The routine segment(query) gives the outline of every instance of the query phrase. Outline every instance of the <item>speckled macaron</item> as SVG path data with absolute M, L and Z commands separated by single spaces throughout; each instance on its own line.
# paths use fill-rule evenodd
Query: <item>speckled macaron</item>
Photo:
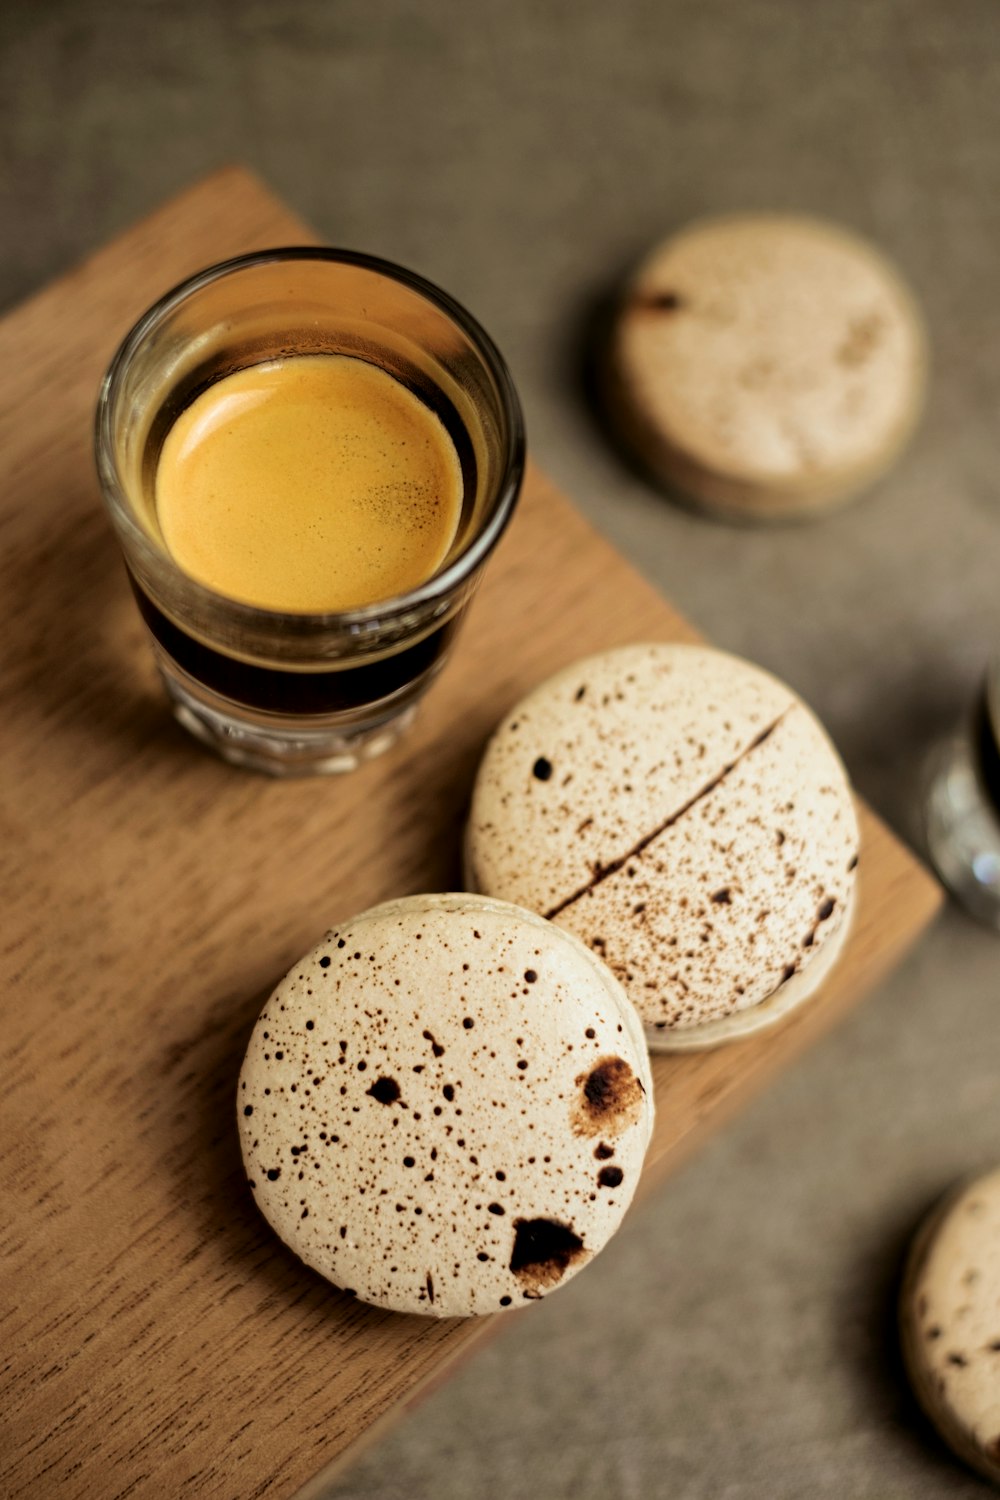
M 1000 1168 L 959 1186 L 929 1216 L 914 1239 L 904 1277 L 900 1302 L 900 1327 L 905 1362 L 919 1401 L 950 1446 L 971 1466 L 1000 1483 Z
M 688 1051 L 736 1039 L 774 1023 L 816 991 L 842 949 L 851 920 L 860 835 L 846 773 L 824 729 L 792 690 L 763 670 L 724 652 L 688 645 L 646 643 L 590 657 L 559 672 L 516 706 L 493 734 L 478 771 L 466 833 L 466 880 L 471 889 L 531 908 L 576 934 L 619 978 L 644 1021 L 650 1047 Z
M 386 1309 L 448 1317 L 490 1313 L 534 1301 L 570 1279 L 598 1253 L 618 1227 L 634 1193 L 652 1127 L 652 1086 L 640 1023 L 616 980 L 573 935 L 503 902 L 460 894 L 413 896 L 370 909 L 335 929 L 294 967 L 267 1002 L 254 1028 L 238 1082 L 238 1114 L 245 1170 L 257 1204 L 278 1235 L 302 1260 L 347 1292 Z
M 868 242 L 832 224 L 804 216 L 733 215 L 695 223 L 656 248 L 638 268 L 622 299 L 611 344 L 607 388 L 610 406 L 623 435 L 648 469 L 692 499 L 736 517 L 777 519 L 826 509 L 865 488 L 892 463 L 913 431 L 922 406 L 926 381 L 926 342 L 915 300 L 891 264 Z

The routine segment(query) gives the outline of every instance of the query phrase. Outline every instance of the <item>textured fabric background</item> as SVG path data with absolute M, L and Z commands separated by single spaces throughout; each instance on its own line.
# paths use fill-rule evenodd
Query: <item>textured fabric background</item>
M 6 0 L 0 19 L 0 300 L 8 306 L 205 170 L 231 159 L 247 160 L 330 240 L 400 259 L 452 290 L 484 321 L 507 354 L 524 397 L 534 454 L 590 515 L 711 637 L 784 675 L 825 717 L 860 787 L 902 832 L 911 832 L 920 764 L 928 745 L 968 702 L 1000 624 L 1000 8 L 992 0 L 515 0 L 215 1 Z M 513 1320 L 507 1334 L 337 1481 L 329 1500 L 548 1496 L 747 1500 L 928 1500 L 986 1493 L 920 1427 L 893 1356 L 891 1289 L 903 1243 L 922 1210 L 956 1174 L 1000 1159 L 1000 945 L 951 910 L 895 979 L 632 1219 L 601 1261 L 557 1297 Z M 930 405 L 919 437 L 894 474 L 864 503 L 820 523 L 760 532 L 716 525 L 672 507 L 624 468 L 589 413 L 579 369 L 587 322 L 607 285 L 648 242 L 697 213 L 747 207 L 802 209 L 834 217 L 877 239 L 903 266 L 927 309 L 935 361 Z

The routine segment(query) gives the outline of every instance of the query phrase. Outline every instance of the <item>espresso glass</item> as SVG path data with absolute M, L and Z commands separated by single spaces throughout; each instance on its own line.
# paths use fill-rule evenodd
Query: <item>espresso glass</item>
M 514 510 L 523 476 L 524 434 L 519 400 L 502 356 L 480 325 L 447 294 L 409 271 L 371 256 L 311 247 L 270 250 L 207 268 L 166 295 L 141 318 L 120 346 L 101 387 L 96 418 L 96 455 L 101 486 L 173 711 L 183 726 L 230 762 L 281 776 L 350 770 L 390 747 L 412 719 L 421 696 L 443 666 L 482 570 Z M 461 461 L 464 500 L 459 527 L 448 556 L 429 580 L 398 596 L 335 613 L 298 613 L 255 607 L 213 591 L 180 569 L 165 547 L 154 505 L 155 476 L 162 443 L 181 412 L 212 384 L 242 368 L 295 355 L 349 355 L 373 363 L 405 385 L 444 423 Z

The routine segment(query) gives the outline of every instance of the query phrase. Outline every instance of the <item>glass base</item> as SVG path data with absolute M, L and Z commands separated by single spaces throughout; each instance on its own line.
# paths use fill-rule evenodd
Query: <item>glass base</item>
M 1000 819 L 984 792 L 968 738 L 956 735 L 937 747 L 928 768 L 928 785 L 924 805 L 924 832 L 929 856 L 942 881 L 971 915 L 1000 932 Z
M 159 670 L 177 722 L 192 735 L 232 765 L 277 777 L 342 774 L 356 769 L 390 749 L 413 722 L 426 682 L 412 685 L 389 700 L 344 714 L 309 717 L 278 716 L 229 702 L 195 682 L 157 651 Z

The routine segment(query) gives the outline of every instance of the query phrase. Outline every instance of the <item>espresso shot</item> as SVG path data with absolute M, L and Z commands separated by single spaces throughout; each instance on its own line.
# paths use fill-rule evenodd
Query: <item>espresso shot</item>
M 212 268 L 156 304 L 124 343 L 105 381 L 98 413 L 98 464 L 133 588 L 176 718 L 231 762 L 281 775 L 350 770 L 395 743 L 446 658 L 481 571 L 516 503 L 523 470 L 523 432 L 517 398 L 501 358 L 483 331 L 445 295 L 403 270 L 359 256 L 305 249 L 268 252 Z
M 343 355 L 309 355 L 248 367 L 218 381 L 192 402 L 169 431 L 157 460 L 153 507 L 163 541 L 180 568 L 217 592 L 257 607 L 289 612 L 333 612 L 378 603 L 422 584 L 442 566 L 458 534 L 463 504 L 463 473 L 457 450 L 441 420 L 401 383 L 375 365 Z

